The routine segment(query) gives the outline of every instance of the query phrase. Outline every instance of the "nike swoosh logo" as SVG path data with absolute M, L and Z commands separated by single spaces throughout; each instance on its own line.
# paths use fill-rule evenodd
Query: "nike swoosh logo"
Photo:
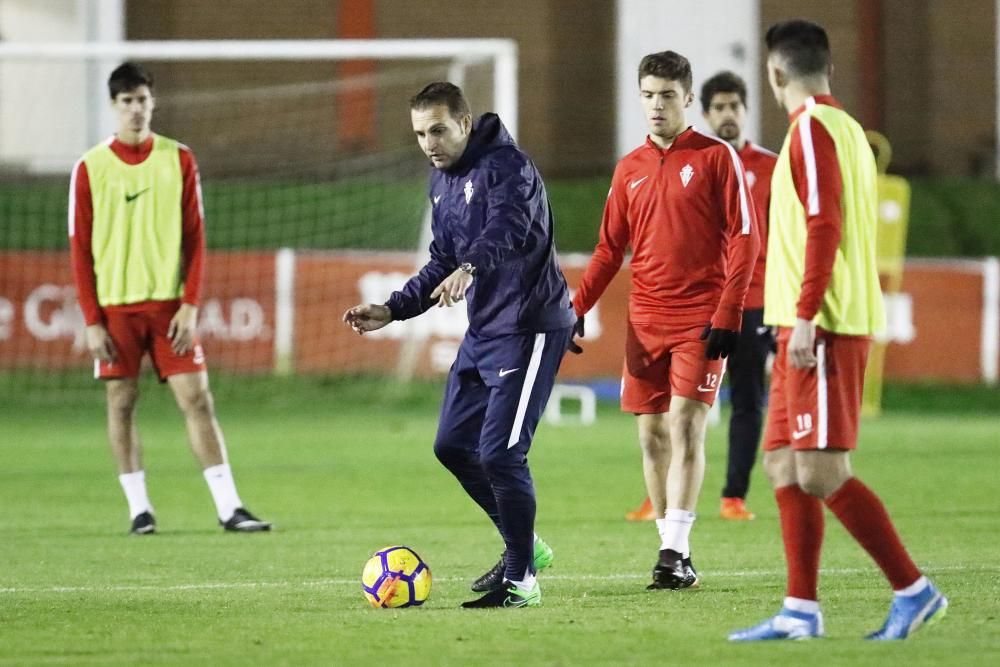
M 793 431 L 792 436 L 793 440 L 798 440 L 803 438 L 812 433 L 813 429 L 812 428 L 804 430 L 798 431 L 800 430 Z
M 508 370 L 501 369 L 498 373 L 498 377 L 503 377 L 511 373 L 515 372 L 519 370 L 519 368 L 515 368 L 513 369 L 506 369 Z
M 507 608 L 515 608 L 527 605 L 529 600 L 523 599 L 517 599 L 512 596 L 508 596 L 505 600 L 503 606 Z
M 634 189 L 633 190 L 646 180 L 648 177 L 648 175 L 642 178 L 637 180 L 630 183 L 630 189 Z
M 707 388 L 701 385 L 699 385 L 696 389 L 700 392 L 711 392 L 716 391 L 714 387 Z
M 130 203 L 146 192 L 151 188 L 148 187 L 134 194 L 130 195 L 127 192 L 125 195 L 125 199 L 126 203 Z
M 438 195 L 433 197 L 433 203 L 436 205 L 439 201 L 441 199 L 441 195 Z

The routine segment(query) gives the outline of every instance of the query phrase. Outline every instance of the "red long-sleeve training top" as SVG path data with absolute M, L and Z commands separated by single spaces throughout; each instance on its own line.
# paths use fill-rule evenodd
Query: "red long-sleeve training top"
M 573 300 L 577 315 L 584 314 L 594 305 L 620 267 L 628 247 L 632 248 L 629 316 L 632 323 L 667 323 L 693 326 L 710 322 L 713 327 L 739 331 L 744 299 L 760 248 L 757 224 L 742 165 L 735 150 L 728 143 L 688 128 L 665 150 L 650 140 L 623 158 L 616 167 L 601 226 L 600 238 Z
M 744 304 L 744 310 L 764 308 L 764 283 L 768 229 L 768 218 L 770 202 L 770 191 L 771 179 L 777 158 L 776 154 L 747 140 L 738 154 L 744 166 L 754 206 L 760 239 L 760 251 L 754 269 Z
M 819 120 L 810 117 L 809 122 L 797 125 L 792 134 L 789 149 L 791 175 L 799 198 L 806 212 L 807 237 L 802 288 L 797 306 L 797 318 L 812 320 L 820 308 L 824 294 L 829 284 L 841 238 L 843 185 L 835 142 Z M 815 103 L 843 108 L 834 97 L 826 95 L 814 96 Z M 792 122 L 805 110 L 804 104 L 789 115 Z

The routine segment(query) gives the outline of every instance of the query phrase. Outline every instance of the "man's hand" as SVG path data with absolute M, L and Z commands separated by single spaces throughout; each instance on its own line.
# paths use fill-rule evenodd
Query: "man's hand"
M 713 360 L 730 356 L 735 351 L 739 338 L 739 333 L 733 330 L 713 328 L 709 323 L 704 329 L 699 339 L 706 342 L 705 358 Z
M 583 352 L 583 348 L 574 340 L 574 337 L 578 337 L 583 338 L 585 334 L 585 317 L 579 315 L 572 329 L 572 334 L 567 347 L 568 351 L 575 354 L 580 354 Z
M 473 280 L 473 275 L 461 269 L 456 269 L 435 288 L 430 296 L 431 300 L 438 299 L 438 307 L 449 307 L 464 299 L 465 292 L 469 289 Z
M 105 363 L 113 363 L 117 358 L 115 346 L 111 338 L 103 324 L 94 324 L 86 327 L 85 332 L 85 340 L 87 348 L 93 358 L 101 361 Z
M 343 316 L 343 321 L 349 325 L 359 335 L 382 328 L 392 321 L 392 315 L 390 310 L 386 305 L 372 304 L 361 304 L 347 310 Z
M 195 340 L 198 310 L 197 306 L 186 303 L 182 303 L 169 323 L 167 335 L 171 342 L 172 351 L 178 356 L 186 354 L 191 348 Z
M 812 321 L 798 318 L 788 341 L 787 350 L 788 359 L 795 368 L 804 369 L 816 366 L 817 360 L 815 353 L 816 324 Z

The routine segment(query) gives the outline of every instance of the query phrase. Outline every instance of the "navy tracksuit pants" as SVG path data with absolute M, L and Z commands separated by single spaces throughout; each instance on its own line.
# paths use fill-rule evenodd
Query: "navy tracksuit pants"
M 526 572 L 533 572 L 533 541 L 536 506 L 534 487 L 527 460 L 534 432 L 550 395 L 559 366 L 571 337 L 572 327 L 533 334 L 516 334 L 486 338 L 467 331 L 448 378 L 434 450 L 441 463 L 453 473 L 466 491 L 487 514 L 500 531 L 506 546 L 505 577 L 511 580 L 523 580 Z

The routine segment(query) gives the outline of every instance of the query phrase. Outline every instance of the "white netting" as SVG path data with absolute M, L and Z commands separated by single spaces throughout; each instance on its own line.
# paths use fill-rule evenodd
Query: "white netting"
M 402 349 L 399 336 L 359 342 L 338 321 L 344 308 L 396 286 L 416 265 L 426 211 L 427 165 L 411 133 L 407 100 L 429 81 L 452 79 L 462 83 L 477 113 L 511 104 L 497 99 L 496 61 L 481 54 L 352 60 L 239 58 L 180 60 L 174 54 L 133 58 L 154 73 L 156 103 L 153 131 L 181 140 L 195 152 L 201 169 L 209 253 L 199 329 L 213 370 L 241 373 L 302 372 L 332 374 L 395 373 Z M 0 370 L 9 389 L 27 384 L 69 385 L 86 380 L 90 363 L 81 343 L 82 323 L 75 303 L 65 237 L 69 168 L 86 148 L 110 134 L 106 77 L 123 58 L 100 53 L 57 59 L 5 55 L 0 47 L 0 220 Z

